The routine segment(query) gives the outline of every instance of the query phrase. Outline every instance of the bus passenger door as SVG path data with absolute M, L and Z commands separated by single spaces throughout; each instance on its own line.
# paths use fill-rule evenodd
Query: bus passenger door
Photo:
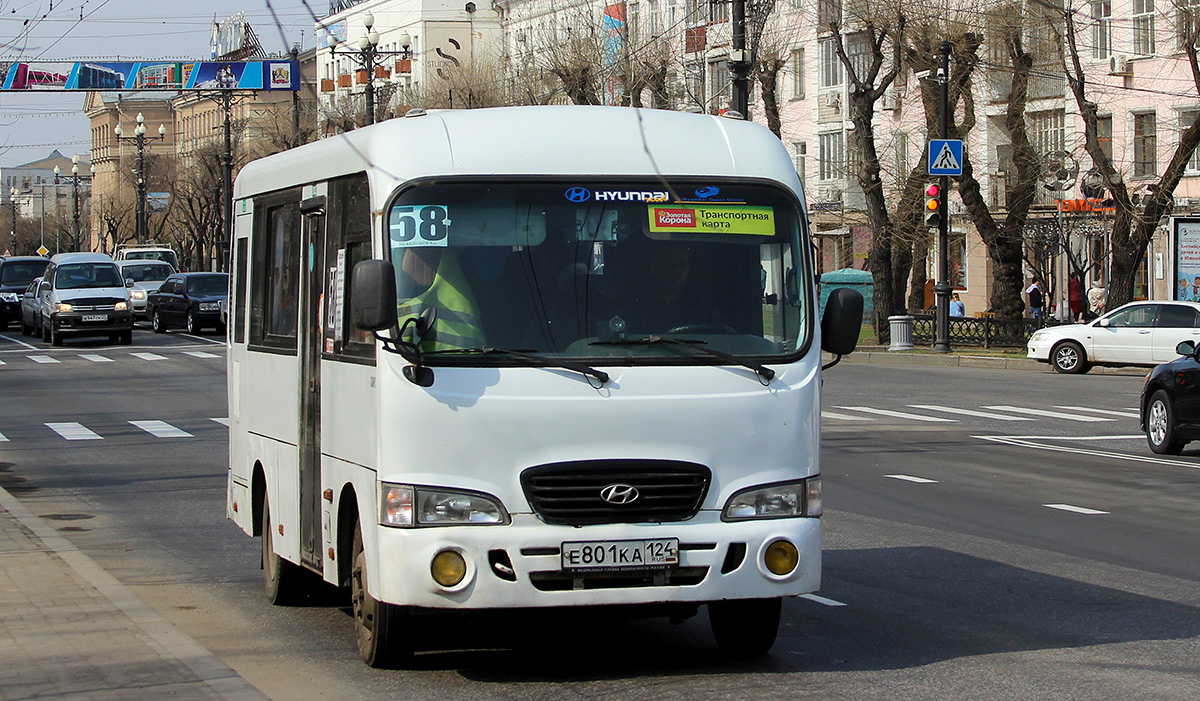
M 302 561 L 318 571 L 322 571 L 321 514 L 321 398 L 320 369 L 322 336 L 321 321 L 325 241 L 325 195 L 317 195 L 304 200 L 299 204 L 304 220 L 301 248 L 301 270 L 300 319 L 298 335 L 300 370 L 299 486 L 300 490 L 300 536 Z

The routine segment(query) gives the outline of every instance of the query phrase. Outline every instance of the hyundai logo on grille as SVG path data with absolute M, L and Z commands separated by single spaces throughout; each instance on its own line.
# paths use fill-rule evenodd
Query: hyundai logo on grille
M 619 483 L 607 485 L 601 490 L 600 495 L 603 500 L 612 504 L 619 505 L 629 504 L 638 499 L 639 493 L 637 489 L 631 485 Z
M 565 195 L 568 200 L 574 202 L 583 202 L 591 198 L 591 193 L 588 189 L 580 187 L 573 187 L 566 191 Z

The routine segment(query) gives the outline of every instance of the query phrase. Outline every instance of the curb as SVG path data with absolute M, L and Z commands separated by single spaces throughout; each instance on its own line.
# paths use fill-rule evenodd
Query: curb
M 910 365 L 940 367 L 963 367 L 993 369 L 1016 370 L 1031 372 L 1054 372 L 1049 364 L 1026 358 L 1009 358 L 955 354 L 942 354 L 907 351 L 892 352 L 872 349 L 873 350 L 858 350 L 842 358 L 842 363 L 862 363 L 896 365 Z M 1149 369 L 1137 367 L 1097 367 L 1092 369 L 1090 373 L 1132 376 L 1145 376 Z M 823 359 L 827 361 L 832 360 L 833 356 L 823 352 Z

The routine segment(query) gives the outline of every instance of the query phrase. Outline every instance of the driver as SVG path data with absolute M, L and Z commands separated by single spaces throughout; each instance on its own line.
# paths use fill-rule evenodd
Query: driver
M 651 333 L 663 333 L 703 327 L 712 333 L 714 327 L 726 326 L 716 305 L 701 292 L 689 285 L 691 268 L 691 253 L 688 247 L 678 244 L 662 244 L 652 247 L 646 258 L 648 269 L 643 278 L 647 288 L 638 300 L 638 309 L 632 314 L 634 323 L 632 330 Z
M 436 316 L 432 329 L 419 339 L 410 339 L 419 343 L 422 351 L 457 350 L 467 348 L 480 348 L 484 346 L 484 337 L 478 318 L 478 307 L 456 256 L 445 247 L 416 247 L 405 249 L 400 268 L 407 278 L 399 290 L 398 319 L 401 326 L 410 317 L 418 317 L 426 307 L 433 306 L 436 310 Z

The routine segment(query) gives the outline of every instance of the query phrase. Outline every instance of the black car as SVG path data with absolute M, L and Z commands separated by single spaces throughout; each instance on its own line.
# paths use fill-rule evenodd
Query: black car
M 21 297 L 32 281 L 41 276 L 49 263 L 48 259 L 34 256 L 0 258 L 0 330 L 6 330 L 10 322 L 21 322 Z
M 147 295 L 146 310 L 155 332 L 162 333 L 172 326 L 184 326 L 189 333 L 197 333 L 205 327 L 213 327 L 223 334 L 225 325 L 220 316 L 220 301 L 228 296 L 229 275 L 225 273 L 180 273 L 168 277 L 157 291 Z
M 1200 355 L 1194 342 L 1189 340 L 1179 343 L 1175 351 L 1181 356 L 1175 360 L 1156 366 L 1147 377 L 1140 400 L 1140 420 L 1151 450 L 1158 454 L 1179 454 L 1187 442 L 1200 439 Z

